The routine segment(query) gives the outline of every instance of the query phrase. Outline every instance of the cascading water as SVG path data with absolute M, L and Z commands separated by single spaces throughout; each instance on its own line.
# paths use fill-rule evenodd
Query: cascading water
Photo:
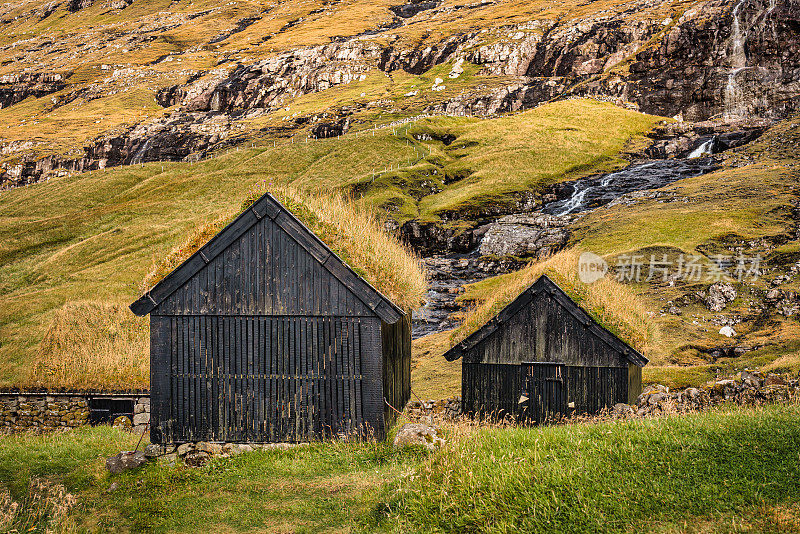
M 568 198 L 551 202 L 545 205 L 541 212 L 554 215 L 566 215 L 586 211 L 608 203 L 629 192 L 662 187 L 680 179 L 706 174 L 718 166 L 712 158 L 698 157 L 690 160 L 660 160 L 630 166 L 620 171 L 608 174 L 601 177 L 577 180 L 571 184 L 572 192 Z
M 742 6 L 747 0 L 739 0 L 732 12 L 733 17 L 730 60 L 731 64 L 724 92 L 724 120 L 730 120 L 746 116 L 747 109 L 742 88 L 737 79 L 740 72 L 747 68 L 747 57 L 745 51 L 745 46 L 747 34 L 743 32 L 741 26 L 740 13 Z
M 701 144 L 696 148 L 688 155 L 688 159 L 694 159 L 713 154 L 714 152 L 715 144 L 717 141 L 717 137 L 715 136 L 709 139 Z
M 580 179 L 565 185 L 566 198 L 546 204 L 541 211 L 546 214 L 561 215 L 588 211 L 614 200 L 623 194 L 635 191 L 658 188 L 678 180 L 707 173 L 718 167 L 714 158 L 701 157 L 690 160 L 659 160 L 630 166 L 620 171 L 593 178 Z M 476 249 L 469 253 L 426 258 L 426 266 L 431 278 L 431 288 L 428 293 L 426 307 L 414 312 L 412 324 L 412 338 L 416 339 L 427 334 L 456 326 L 457 322 L 450 315 L 463 307 L 455 301 L 461 286 L 489 277 L 492 273 L 476 268 L 480 250 Z

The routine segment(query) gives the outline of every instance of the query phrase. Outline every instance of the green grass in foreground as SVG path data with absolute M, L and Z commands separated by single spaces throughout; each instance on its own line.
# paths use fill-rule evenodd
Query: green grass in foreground
M 58 436 L 21 436 L 0 439 L 0 482 L 11 490 L 14 501 L 25 503 L 30 478 L 63 484 L 78 500 L 63 524 L 70 530 L 129 532 L 264 531 L 294 532 L 343 531 L 455 532 L 800 532 L 800 462 L 800 406 L 755 409 L 725 408 L 702 414 L 638 421 L 524 429 L 472 429 L 464 426 L 449 429 L 448 443 L 441 452 L 395 451 L 385 443 L 324 443 L 287 451 L 257 452 L 217 461 L 198 469 L 150 464 L 139 470 L 112 477 L 102 468 L 105 457 L 134 444 L 134 437 L 108 428 L 89 428 Z M 106 492 L 113 481 L 120 485 L 116 492 Z
M 439 454 L 430 457 L 409 476 L 392 483 L 395 488 L 383 509 L 386 519 L 380 524 L 408 532 L 645 532 L 800 532 L 800 462 L 800 407 L 757 409 L 722 409 L 703 414 L 626 422 L 515 430 L 484 430 L 461 437 Z

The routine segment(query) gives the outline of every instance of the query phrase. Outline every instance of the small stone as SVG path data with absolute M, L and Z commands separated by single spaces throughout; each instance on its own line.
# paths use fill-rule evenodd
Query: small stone
M 696 388 L 690 387 L 685 390 L 686 395 L 689 399 L 693 400 L 697 399 L 700 395 L 700 390 Z
M 106 491 L 106 493 L 112 493 L 118 489 L 120 487 L 119 486 L 118 482 L 114 481 L 109 486 Z
M 134 425 L 139 425 L 148 423 L 150 418 L 149 413 L 141 413 L 134 415 L 133 422 Z
M 182 457 L 195 450 L 195 445 L 192 443 L 183 443 L 177 447 L 177 454 Z
M 124 471 L 141 466 L 146 460 L 144 452 L 139 451 L 135 452 L 131 451 L 124 451 L 114 456 L 110 457 L 106 460 L 106 468 L 113 474 L 118 474 Z
M 441 447 L 444 443 L 444 439 L 441 436 L 441 432 L 434 427 L 419 423 L 406 423 L 398 430 L 393 443 L 394 447 L 399 448 L 416 445 L 421 445 L 431 451 Z
M 210 455 L 220 455 L 223 451 L 223 446 L 217 443 L 203 442 L 198 442 L 196 447 L 198 451 L 206 452 Z
M 149 444 L 145 449 L 144 453 L 147 458 L 155 458 L 166 454 L 175 452 L 176 448 L 174 445 L 169 445 Z
M 622 403 L 616 403 L 613 408 L 613 413 L 618 416 L 622 416 L 631 415 L 635 413 L 634 408 L 628 404 Z
M 736 331 L 730 326 L 724 326 L 719 330 L 719 334 L 723 335 L 727 337 L 732 337 L 736 335 Z

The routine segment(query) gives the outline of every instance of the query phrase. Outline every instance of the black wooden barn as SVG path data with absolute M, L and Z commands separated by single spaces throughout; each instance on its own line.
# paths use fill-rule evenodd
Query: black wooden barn
M 482 327 L 446 353 L 445 358 L 451 362 L 462 357 L 462 406 L 465 413 L 499 417 L 509 416 L 518 421 L 540 422 L 575 413 L 594 413 L 605 407 L 620 403 L 634 403 L 641 390 L 641 367 L 648 362 L 646 358 L 596 322 L 550 279 L 544 275 Z
M 138 315 L 150 314 L 151 348 L 151 442 L 176 443 L 202 440 L 224 442 L 268 442 L 303 441 L 351 432 L 372 432 L 380 440 L 395 417 L 391 406 L 404 407 L 410 393 L 410 317 L 355 273 L 319 239 L 272 196 L 267 193 L 130 307 Z

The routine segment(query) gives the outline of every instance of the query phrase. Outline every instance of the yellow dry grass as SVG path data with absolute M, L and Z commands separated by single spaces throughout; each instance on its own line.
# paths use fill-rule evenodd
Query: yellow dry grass
M 426 277 L 419 258 L 414 252 L 384 230 L 374 210 L 363 202 L 353 200 L 339 193 L 308 194 L 287 186 L 278 186 L 262 181 L 253 186 L 238 212 L 221 216 L 213 221 L 198 227 L 180 244 L 161 260 L 155 263 L 143 281 L 142 290 L 146 291 L 162 279 L 265 193 L 269 192 L 335 252 L 346 263 L 358 274 L 401 308 L 409 312 L 421 306 L 427 287 Z
M 33 367 L 28 385 L 58 389 L 81 389 L 96 388 L 114 390 L 149 388 L 149 324 L 146 318 L 135 317 L 124 305 L 90 301 L 77 301 L 67 303 L 57 311 L 40 346 L 39 356 Z
M 460 300 L 475 303 L 475 307 L 467 314 L 461 326 L 452 331 L 450 341 L 452 346 L 464 339 L 479 328 L 510 303 L 541 276 L 546 274 L 599 323 L 646 355 L 649 345 L 656 334 L 654 322 L 648 319 L 646 305 L 631 288 L 606 277 L 591 284 L 582 283 L 578 276 L 578 262 L 581 251 L 576 248 L 570 248 L 539 262 L 532 263 L 522 270 L 469 285 Z

